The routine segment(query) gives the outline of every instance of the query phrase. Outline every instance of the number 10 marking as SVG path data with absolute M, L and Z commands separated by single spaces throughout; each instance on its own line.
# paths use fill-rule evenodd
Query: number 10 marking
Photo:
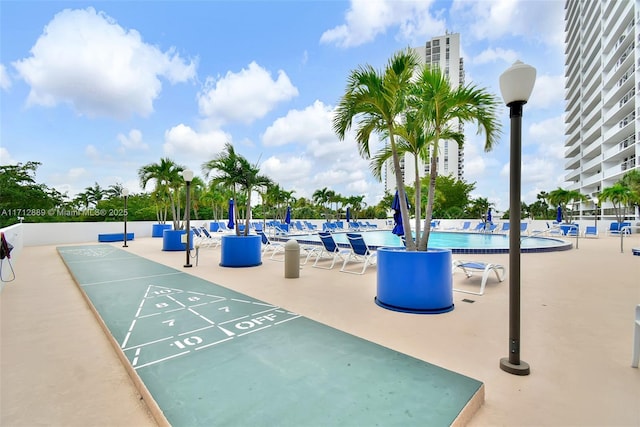
M 197 336 L 191 336 L 193 337 L 188 337 L 180 341 L 180 340 L 175 341 L 170 345 L 174 345 L 180 349 L 185 349 L 187 345 L 188 346 L 192 346 L 200 344 L 203 342 L 202 338 L 201 338 Z

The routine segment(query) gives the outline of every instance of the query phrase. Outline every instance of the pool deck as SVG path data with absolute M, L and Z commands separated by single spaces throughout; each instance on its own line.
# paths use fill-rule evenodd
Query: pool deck
M 284 263 L 266 259 L 261 266 L 244 269 L 219 267 L 220 249 L 201 249 L 199 263 L 187 272 L 268 303 L 284 307 L 313 320 L 483 382 L 485 386 L 485 403 L 467 424 L 473 426 L 498 425 L 575 425 L 640 426 L 640 370 L 630 367 L 635 305 L 640 303 L 640 257 L 631 255 L 631 247 L 640 247 L 639 234 L 625 239 L 625 253 L 620 253 L 620 237 L 601 236 L 597 239 L 580 239 L 579 250 L 522 255 L 522 313 L 521 356 L 531 367 L 531 376 L 517 377 L 499 370 L 499 361 L 508 352 L 508 254 L 458 255 L 453 258 L 493 262 L 507 266 L 506 280 L 500 284 L 491 275 L 484 296 L 454 292 L 455 311 L 439 315 L 413 315 L 384 310 L 373 303 L 376 284 L 375 266 L 360 277 L 339 272 L 339 266 L 330 271 L 304 266 L 298 279 L 284 279 Z M 1 343 L 0 424 L 4 426 L 56 425 L 73 426 L 153 426 L 155 421 L 53 246 L 26 247 L 14 264 L 18 279 L 5 285 L 0 296 Z M 138 238 L 126 250 L 164 265 L 186 271 L 184 252 L 162 252 L 160 239 Z M 454 288 L 479 289 L 479 274 L 468 280 L 462 273 L 454 274 Z

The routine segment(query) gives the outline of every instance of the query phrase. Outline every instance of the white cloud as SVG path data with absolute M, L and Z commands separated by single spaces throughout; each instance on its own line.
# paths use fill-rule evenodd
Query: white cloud
M 259 118 L 263 117 L 275 107 L 278 103 L 289 100 L 298 95 L 298 89 L 293 85 L 285 72 L 280 69 L 276 80 L 272 79 L 271 73 L 253 61 L 248 67 L 237 73 L 228 72 L 224 77 L 218 79 L 208 78 L 203 89 L 198 95 L 199 113 L 219 125 L 231 122 L 238 122 L 248 124 Z
M 483 64 L 490 63 L 498 61 L 503 61 L 509 64 L 511 64 L 518 59 L 518 53 L 510 49 L 494 48 L 487 48 L 479 54 L 475 56 L 472 60 L 474 64 Z
M 563 75 L 552 76 L 546 75 L 539 75 L 536 79 L 535 85 L 529 101 L 527 107 L 548 108 L 562 109 L 564 105 L 564 85 L 565 81 Z
M 8 90 L 11 86 L 11 80 L 4 65 L 5 64 L 0 64 L 0 89 L 4 90 Z
M 373 41 L 378 35 L 386 33 L 390 28 L 397 28 L 397 39 L 413 44 L 418 43 L 423 43 L 425 39 L 429 38 L 435 35 L 444 33 L 446 28 L 444 20 L 432 15 L 429 10 L 434 1 L 355 0 L 351 0 L 351 5 L 345 16 L 345 23 L 337 26 L 324 32 L 320 39 L 321 43 L 333 44 L 345 48 L 357 46 Z
M 18 161 L 12 157 L 8 150 L 4 147 L 0 147 L 0 165 L 14 165 L 18 163 Z
M 135 30 L 126 30 L 103 12 L 97 12 L 92 8 L 74 10 L 66 9 L 54 16 L 31 49 L 31 56 L 12 63 L 20 75 L 31 87 L 27 104 L 53 107 L 60 103 L 68 103 L 79 114 L 91 117 L 102 116 L 124 118 L 134 115 L 147 116 L 153 112 L 153 102 L 159 96 L 162 85 L 160 77 L 164 77 L 173 83 L 186 81 L 194 77 L 196 65 L 193 61 L 188 63 L 172 50 L 161 52 L 157 47 L 144 43 L 140 34 Z
M 209 160 L 223 149 L 226 142 L 231 142 L 231 135 L 219 130 L 214 130 L 206 132 L 197 132 L 187 125 L 179 124 L 165 132 L 164 153 L 169 156 L 197 158 L 200 162 L 199 165 L 203 162 Z
M 326 106 L 320 101 L 316 100 L 314 103 L 303 110 L 290 110 L 286 116 L 276 119 L 272 125 L 267 128 L 262 137 L 263 142 L 265 146 L 279 146 L 294 143 L 301 143 L 305 141 L 312 142 L 317 141 L 321 143 L 336 141 L 337 137 L 332 129 L 332 125 L 333 111 L 332 107 Z
M 276 182 L 280 183 L 286 188 L 294 187 L 298 183 L 309 179 L 309 171 L 312 169 L 313 165 L 310 159 L 300 156 L 271 156 L 260 165 L 261 173 L 268 176 Z
M 117 139 L 120 141 L 121 145 L 119 149 L 120 152 L 123 153 L 127 150 L 145 150 L 149 148 L 147 144 L 142 141 L 142 134 L 140 130 L 136 129 L 132 129 L 128 135 L 120 134 L 117 135 Z
M 543 153 L 547 153 L 560 160 L 564 160 L 564 142 L 565 138 L 564 133 L 564 115 L 560 115 L 555 117 L 550 118 L 531 124 L 528 129 L 528 138 L 523 139 L 523 145 L 529 145 L 534 144 L 538 146 L 539 152 Z
M 564 0 L 533 1 L 529 0 L 500 0 L 488 1 L 466 0 L 454 0 L 451 10 L 451 20 L 461 23 L 462 28 L 468 29 L 467 33 L 478 39 L 487 39 L 494 40 L 504 36 L 521 36 L 542 41 L 549 45 L 562 45 L 564 40 Z

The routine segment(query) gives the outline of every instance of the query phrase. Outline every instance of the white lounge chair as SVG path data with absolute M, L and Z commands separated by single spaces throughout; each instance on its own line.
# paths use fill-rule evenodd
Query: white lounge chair
M 361 234 L 347 233 L 347 238 L 351 247 L 351 251 L 344 260 L 342 267 L 340 271 L 342 272 L 356 274 L 364 274 L 366 268 L 370 265 L 376 264 L 377 258 L 377 252 L 369 249 Z M 364 263 L 361 272 L 346 270 L 346 266 L 350 261 L 360 262 Z
M 495 272 L 497 278 L 499 282 L 503 282 L 505 270 L 502 265 L 482 262 L 478 261 L 453 260 L 453 274 L 459 268 L 463 270 L 467 278 L 471 277 L 474 271 L 479 271 L 483 272 L 481 284 L 479 292 L 453 288 L 454 292 L 455 291 L 477 295 L 483 295 L 488 277 L 491 271 Z
M 279 253 L 284 253 L 285 249 L 284 244 L 280 242 L 272 242 L 267 236 L 264 232 L 259 231 L 257 232 L 261 237 L 263 248 L 263 254 L 266 255 L 268 251 L 272 251 L 270 259 L 274 259 L 274 256 Z
M 318 234 L 322 243 L 322 247 L 320 251 L 318 251 L 313 267 L 325 269 L 332 269 L 338 258 L 344 261 L 351 251 L 348 249 L 340 248 L 335 241 L 330 232 L 320 232 Z M 329 267 L 321 266 L 317 263 L 324 258 L 330 258 L 332 261 Z

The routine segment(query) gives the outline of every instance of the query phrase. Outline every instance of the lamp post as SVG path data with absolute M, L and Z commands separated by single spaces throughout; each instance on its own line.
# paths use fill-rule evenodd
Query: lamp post
M 186 213 L 186 250 L 185 248 L 186 256 L 186 262 L 184 266 L 186 268 L 192 267 L 190 260 L 190 244 L 191 246 L 190 237 L 190 210 L 191 206 L 190 199 L 190 186 L 193 179 L 194 174 L 192 170 L 187 169 L 182 172 L 182 175 L 186 183 L 186 207 L 185 205 Z
M 596 197 L 595 197 L 592 199 L 594 204 L 594 224 L 596 232 L 597 232 L 597 223 L 598 217 L 599 199 Z
M 122 194 L 124 198 L 124 242 L 123 247 L 128 247 L 127 242 L 127 213 L 128 215 L 127 208 L 127 203 L 128 199 L 129 191 L 127 188 L 123 188 L 122 193 Z
M 527 102 L 535 84 L 536 69 L 517 60 L 513 65 L 502 74 L 499 79 L 501 93 L 504 101 L 510 110 L 510 211 L 509 257 L 509 356 L 500 360 L 500 369 L 515 375 L 527 375 L 531 372 L 529 365 L 520 359 L 520 242 L 521 230 L 520 226 L 521 216 L 521 133 L 523 105 Z

